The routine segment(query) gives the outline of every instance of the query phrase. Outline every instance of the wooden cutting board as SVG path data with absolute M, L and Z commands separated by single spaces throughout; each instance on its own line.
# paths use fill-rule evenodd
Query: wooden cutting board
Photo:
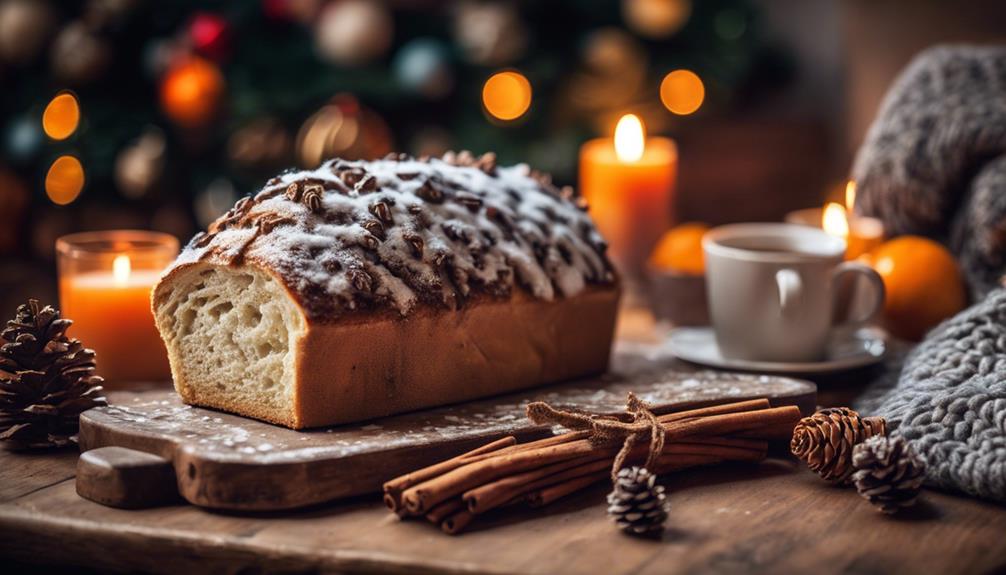
M 257 511 L 289 509 L 379 491 L 383 482 L 408 471 L 448 458 L 510 433 L 523 440 L 550 435 L 551 429 L 531 424 L 523 414 L 527 401 L 544 400 L 556 405 L 610 413 L 622 412 L 627 392 L 632 391 L 661 412 L 691 406 L 766 397 L 775 405 L 798 405 L 806 415 L 815 408 L 816 386 L 810 382 L 780 377 L 692 371 L 653 346 L 623 345 L 616 354 L 610 374 L 468 403 L 385 418 L 373 422 L 304 431 L 295 431 L 235 415 L 184 405 L 172 390 L 109 393 L 110 406 L 90 410 L 81 415 L 80 445 L 83 452 L 78 463 L 77 492 L 102 504 L 123 507 L 147 507 L 177 500 L 179 495 L 190 503 L 208 508 Z

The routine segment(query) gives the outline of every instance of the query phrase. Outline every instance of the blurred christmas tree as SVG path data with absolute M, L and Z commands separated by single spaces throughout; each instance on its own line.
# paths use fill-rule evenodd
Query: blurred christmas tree
M 3 117 L 0 170 L 0 253 L 31 251 L 42 257 L 50 252 L 55 236 L 76 230 L 116 227 L 154 227 L 186 237 L 231 205 L 239 195 L 254 191 L 273 172 L 290 165 L 313 166 L 326 157 L 373 158 L 393 150 L 436 155 L 447 149 L 495 150 L 504 163 L 523 161 L 554 173 L 558 181 L 573 182 L 577 146 L 585 138 L 610 129 L 616 116 L 630 110 L 644 117 L 652 132 L 673 132 L 676 123 L 734 110 L 762 85 L 775 84 L 787 63 L 765 43 L 756 10 L 745 0 L 632 0 L 468 1 L 445 3 L 429 0 L 237 0 L 156 2 L 152 0 L 1 0 L 0 5 L 0 113 Z

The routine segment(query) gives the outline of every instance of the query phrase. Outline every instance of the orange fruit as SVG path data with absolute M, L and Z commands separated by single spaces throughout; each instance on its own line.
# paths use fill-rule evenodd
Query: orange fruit
M 945 319 L 954 315 L 965 307 L 967 302 L 966 289 L 957 262 L 951 253 L 937 242 L 919 236 L 902 236 L 884 243 L 867 256 L 871 265 L 882 277 L 886 290 L 884 312 L 884 324 L 892 334 L 907 340 L 919 340 L 930 329 Z
M 679 225 L 666 232 L 658 242 L 650 257 L 650 264 L 659 269 L 664 269 L 686 274 L 697 275 L 704 274 L 705 268 L 704 253 L 702 247 L 702 238 L 709 228 L 706 224 L 692 222 Z

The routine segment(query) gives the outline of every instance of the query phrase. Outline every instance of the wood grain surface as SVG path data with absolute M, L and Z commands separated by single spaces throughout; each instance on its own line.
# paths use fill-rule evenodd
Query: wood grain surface
M 192 504 L 219 509 L 268 511 L 301 507 L 341 498 L 380 491 L 383 481 L 463 452 L 505 435 L 516 435 L 521 441 L 551 434 L 550 428 L 532 425 L 523 414 L 528 401 L 545 400 L 557 406 L 607 413 L 621 413 L 628 391 L 633 392 L 660 413 L 689 406 L 766 397 L 776 405 L 794 404 L 808 414 L 815 407 L 816 387 L 812 383 L 786 378 L 703 371 L 681 371 L 667 367 L 666 350 L 621 346 L 612 371 L 607 375 L 484 400 L 377 420 L 363 424 L 297 431 L 234 415 L 186 406 L 173 391 L 117 392 L 109 394 L 110 406 L 87 411 L 81 418 L 80 447 L 85 451 L 114 446 L 154 454 L 173 463 L 179 493 Z M 154 469 L 143 467 L 120 451 L 116 457 L 96 457 L 78 477 L 78 493 L 104 503 L 133 506 L 170 497 L 170 493 L 155 493 L 158 486 L 168 483 L 148 480 Z M 114 471 L 117 462 L 132 468 Z
M 671 508 L 668 532 L 658 541 L 631 539 L 616 531 L 605 515 L 604 485 L 582 492 L 540 510 L 502 509 L 461 537 L 449 537 L 425 522 L 399 522 L 375 496 L 296 512 L 258 514 L 213 512 L 187 505 L 132 511 L 105 507 L 76 496 L 72 478 L 50 483 L 55 475 L 73 475 L 75 456 L 70 451 L 39 457 L 0 452 L 0 469 L 25 478 L 21 488 L 0 483 L 0 554 L 8 561 L 176 574 L 281 572 L 396 573 L 666 574 L 689 573 L 886 573 L 988 573 L 1006 570 L 1006 509 L 986 502 L 925 490 L 920 507 L 906 517 L 892 518 L 882 515 L 852 491 L 826 484 L 792 460 L 770 460 L 755 466 L 721 466 L 680 472 L 666 479 Z

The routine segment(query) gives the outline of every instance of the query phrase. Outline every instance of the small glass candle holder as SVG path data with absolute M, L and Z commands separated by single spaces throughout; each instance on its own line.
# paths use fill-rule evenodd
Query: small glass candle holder
M 126 382 L 146 382 L 171 380 L 166 350 L 155 326 L 150 301 L 151 291 L 163 271 L 179 253 L 179 241 L 174 237 L 163 233 L 135 230 L 110 230 L 72 234 L 59 238 L 56 243 L 61 315 L 74 322 L 68 333 L 96 352 L 97 373 L 104 377 L 109 388 L 126 387 Z

